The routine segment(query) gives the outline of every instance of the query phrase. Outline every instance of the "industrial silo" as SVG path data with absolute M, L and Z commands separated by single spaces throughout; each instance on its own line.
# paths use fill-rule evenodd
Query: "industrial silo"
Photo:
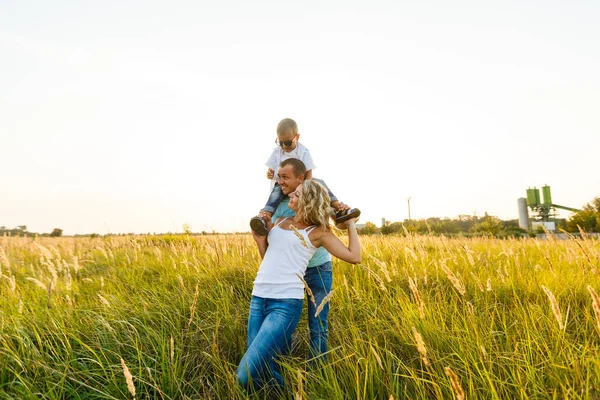
M 518 200 L 519 222 L 519 227 L 526 230 L 529 229 L 529 225 L 528 208 L 527 210 L 528 203 L 528 199 L 524 198 L 519 198 Z M 528 191 L 528 198 L 529 196 L 529 189 Z
M 546 185 L 542 187 L 543 200 L 543 204 L 546 205 L 552 205 L 552 201 L 551 196 L 550 186 Z

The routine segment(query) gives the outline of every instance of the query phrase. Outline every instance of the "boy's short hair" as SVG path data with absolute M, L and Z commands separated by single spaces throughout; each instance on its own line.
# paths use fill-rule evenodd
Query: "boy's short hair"
M 286 119 L 281 120 L 278 125 L 277 128 L 277 134 L 283 134 L 287 132 L 287 131 L 291 129 L 292 130 L 294 134 L 298 134 L 298 127 L 295 121 L 289 118 L 284 118 Z
M 284 167 L 288 165 L 291 165 L 294 173 L 296 177 L 300 177 L 298 176 L 303 175 L 306 177 L 306 172 L 307 172 L 305 164 L 300 160 L 294 158 L 290 158 L 285 160 L 280 163 L 280 167 Z

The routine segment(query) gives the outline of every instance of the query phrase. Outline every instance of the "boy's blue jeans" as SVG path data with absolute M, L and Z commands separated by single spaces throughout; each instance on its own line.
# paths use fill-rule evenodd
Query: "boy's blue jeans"
M 237 369 L 236 373 L 239 384 L 245 388 L 258 388 L 268 385 L 274 384 L 282 389 L 286 386 L 274 358 L 291 347 L 292 334 L 296 327 L 301 315 L 303 303 L 303 299 L 271 299 L 252 296 L 248 324 L 248 347 Z
M 268 200 L 266 204 L 262 210 L 269 213 L 273 214 L 282 200 L 284 195 L 278 183 L 275 183 Z M 325 183 L 325 182 L 319 179 L 312 179 L 321 184 L 327 189 L 331 202 L 338 201 L 337 197 L 333 194 Z
M 315 359 L 319 357 L 317 361 L 325 361 L 325 354 L 328 350 L 328 316 L 330 308 L 330 303 L 326 304 L 317 317 L 315 317 L 316 308 L 331 291 L 332 287 L 332 262 L 326 262 L 326 263 L 315 267 L 307 268 L 304 278 L 312 292 L 316 302 L 316 307 L 309 298 L 308 305 L 308 322 L 310 334 L 310 352 L 309 357 Z

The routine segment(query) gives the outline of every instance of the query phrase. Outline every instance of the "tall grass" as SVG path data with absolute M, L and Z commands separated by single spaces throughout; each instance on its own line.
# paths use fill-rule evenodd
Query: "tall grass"
M 334 291 L 330 321 L 330 350 L 324 363 L 311 369 L 306 362 L 308 335 L 305 314 L 295 335 L 292 354 L 281 361 L 282 368 L 296 398 L 356 399 L 445 398 L 491 399 L 524 398 L 600 399 L 600 251 L 599 241 L 573 238 L 568 241 L 528 239 L 506 240 L 419 236 L 397 237 L 362 237 L 364 263 L 358 266 L 334 261 Z M 172 399 L 189 398 L 235 399 L 248 397 L 238 386 L 233 373 L 245 349 L 248 303 L 260 258 L 249 235 L 192 237 L 38 238 L 0 238 L 0 398 Z M 249 397 L 262 398 L 270 393 L 258 392 Z

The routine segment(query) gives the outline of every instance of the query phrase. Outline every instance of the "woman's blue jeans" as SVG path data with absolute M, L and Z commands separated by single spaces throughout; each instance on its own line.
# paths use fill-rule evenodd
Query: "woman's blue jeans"
M 275 358 L 291 347 L 292 335 L 300 319 L 303 303 L 303 299 L 271 299 L 252 296 L 248 324 L 248 347 L 237 369 L 236 373 L 239 384 L 246 388 L 258 388 L 274 383 L 281 388 L 284 389 L 284 381 L 275 362 Z

